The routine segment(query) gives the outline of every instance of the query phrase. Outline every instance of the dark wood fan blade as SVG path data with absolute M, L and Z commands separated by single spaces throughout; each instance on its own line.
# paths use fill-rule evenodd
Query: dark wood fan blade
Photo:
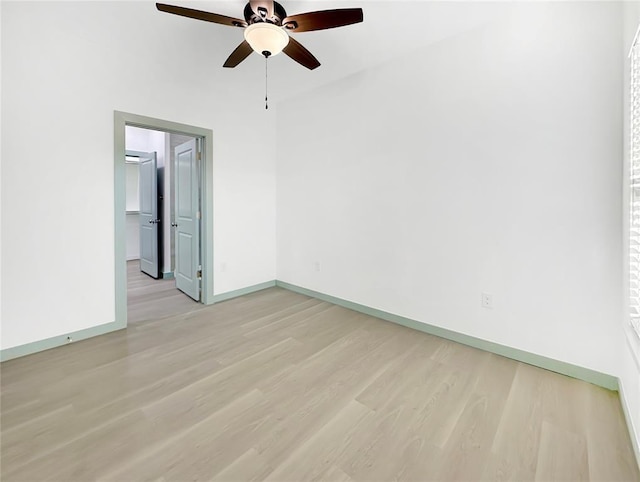
M 223 67 L 229 68 L 233 68 L 235 67 L 250 55 L 253 51 L 249 43 L 245 40 L 233 51 L 224 64 Z
M 251 8 L 255 14 L 262 18 L 272 18 L 274 11 L 274 4 L 273 0 L 251 0 L 250 3 Z
M 360 8 L 352 8 L 348 9 L 340 9 L 310 12 L 286 17 L 282 22 L 284 27 L 289 30 L 295 32 L 300 32 L 320 30 L 334 28 L 348 25 L 358 23 L 363 21 L 363 10 Z
M 229 26 L 246 27 L 247 23 L 243 20 L 213 13 L 182 7 L 158 3 L 156 3 L 156 7 L 160 11 L 182 16 Z
M 320 63 L 307 49 L 294 39 L 290 37 L 288 45 L 283 49 L 284 53 L 297 62 L 311 70 L 312 70 L 320 66 Z

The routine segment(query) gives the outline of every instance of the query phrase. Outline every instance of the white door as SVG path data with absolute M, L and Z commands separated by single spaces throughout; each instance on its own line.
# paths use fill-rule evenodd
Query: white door
M 200 235 L 199 182 L 197 152 L 197 146 L 196 139 L 192 140 L 180 145 L 175 148 L 174 180 L 175 184 L 175 218 L 174 222 L 175 250 L 175 276 L 177 288 L 195 300 L 200 301 Z
M 159 275 L 159 255 L 158 244 L 159 226 L 160 220 L 158 214 L 157 179 L 157 169 L 156 152 L 140 157 L 139 166 L 139 186 L 140 208 L 139 220 L 140 238 L 140 270 L 157 279 Z

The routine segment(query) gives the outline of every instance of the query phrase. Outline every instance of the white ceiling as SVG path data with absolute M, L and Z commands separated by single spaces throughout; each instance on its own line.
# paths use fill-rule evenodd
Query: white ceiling
M 438 41 L 478 27 L 509 13 L 509 2 L 396 1 L 348 0 L 318 1 L 289 1 L 283 0 L 282 4 L 289 15 L 305 12 L 336 8 L 361 7 L 364 12 L 364 23 L 339 28 L 315 32 L 306 32 L 292 35 L 315 55 L 321 63 L 320 67 L 311 72 L 282 54 L 269 59 L 269 89 L 271 99 L 282 99 L 336 80 L 400 56 L 413 56 L 419 63 L 421 50 Z M 254 54 L 234 69 L 223 69 L 222 65 L 228 56 L 243 39 L 242 30 L 215 24 L 211 24 L 155 11 L 154 14 L 167 16 L 163 23 L 167 29 L 174 29 L 177 36 L 187 27 L 207 32 L 207 43 L 213 45 L 210 51 L 210 61 L 219 65 L 223 75 L 233 82 L 233 77 L 252 75 L 264 77 L 264 58 Z M 212 1 L 199 1 L 161 0 L 165 3 L 199 9 L 234 17 L 243 18 L 244 0 Z

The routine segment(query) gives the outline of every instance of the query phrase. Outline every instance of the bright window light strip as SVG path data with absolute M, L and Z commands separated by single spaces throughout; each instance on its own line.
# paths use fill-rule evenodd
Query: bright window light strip
M 630 317 L 631 324 L 640 337 L 640 44 L 635 41 L 631 51 L 630 112 L 630 222 L 629 245 Z
M 638 42 L 640 39 L 640 24 L 639 24 L 634 37 L 628 56 L 630 59 L 631 57 L 634 49 L 638 43 Z

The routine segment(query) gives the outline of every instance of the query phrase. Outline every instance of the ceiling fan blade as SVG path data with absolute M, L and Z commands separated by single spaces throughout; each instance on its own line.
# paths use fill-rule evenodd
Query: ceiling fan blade
M 166 4 L 156 3 L 156 7 L 160 11 L 191 18 L 229 26 L 246 27 L 247 23 L 243 20 L 213 13 L 193 9 L 189 8 L 169 5 Z
M 320 30 L 334 28 L 358 23 L 363 21 L 363 10 L 360 8 L 351 8 L 347 9 L 340 9 L 310 12 L 286 17 L 282 23 L 286 29 L 295 32 L 302 32 Z
M 235 67 L 250 55 L 253 51 L 249 43 L 245 40 L 233 51 L 224 64 L 223 67 L 229 68 L 233 68 Z
M 252 10 L 255 14 L 262 18 L 271 18 L 274 13 L 274 4 L 273 0 L 252 0 L 249 2 Z
M 311 70 L 312 70 L 320 66 L 320 63 L 307 49 L 294 39 L 290 37 L 288 45 L 283 49 L 284 53 L 297 62 Z

